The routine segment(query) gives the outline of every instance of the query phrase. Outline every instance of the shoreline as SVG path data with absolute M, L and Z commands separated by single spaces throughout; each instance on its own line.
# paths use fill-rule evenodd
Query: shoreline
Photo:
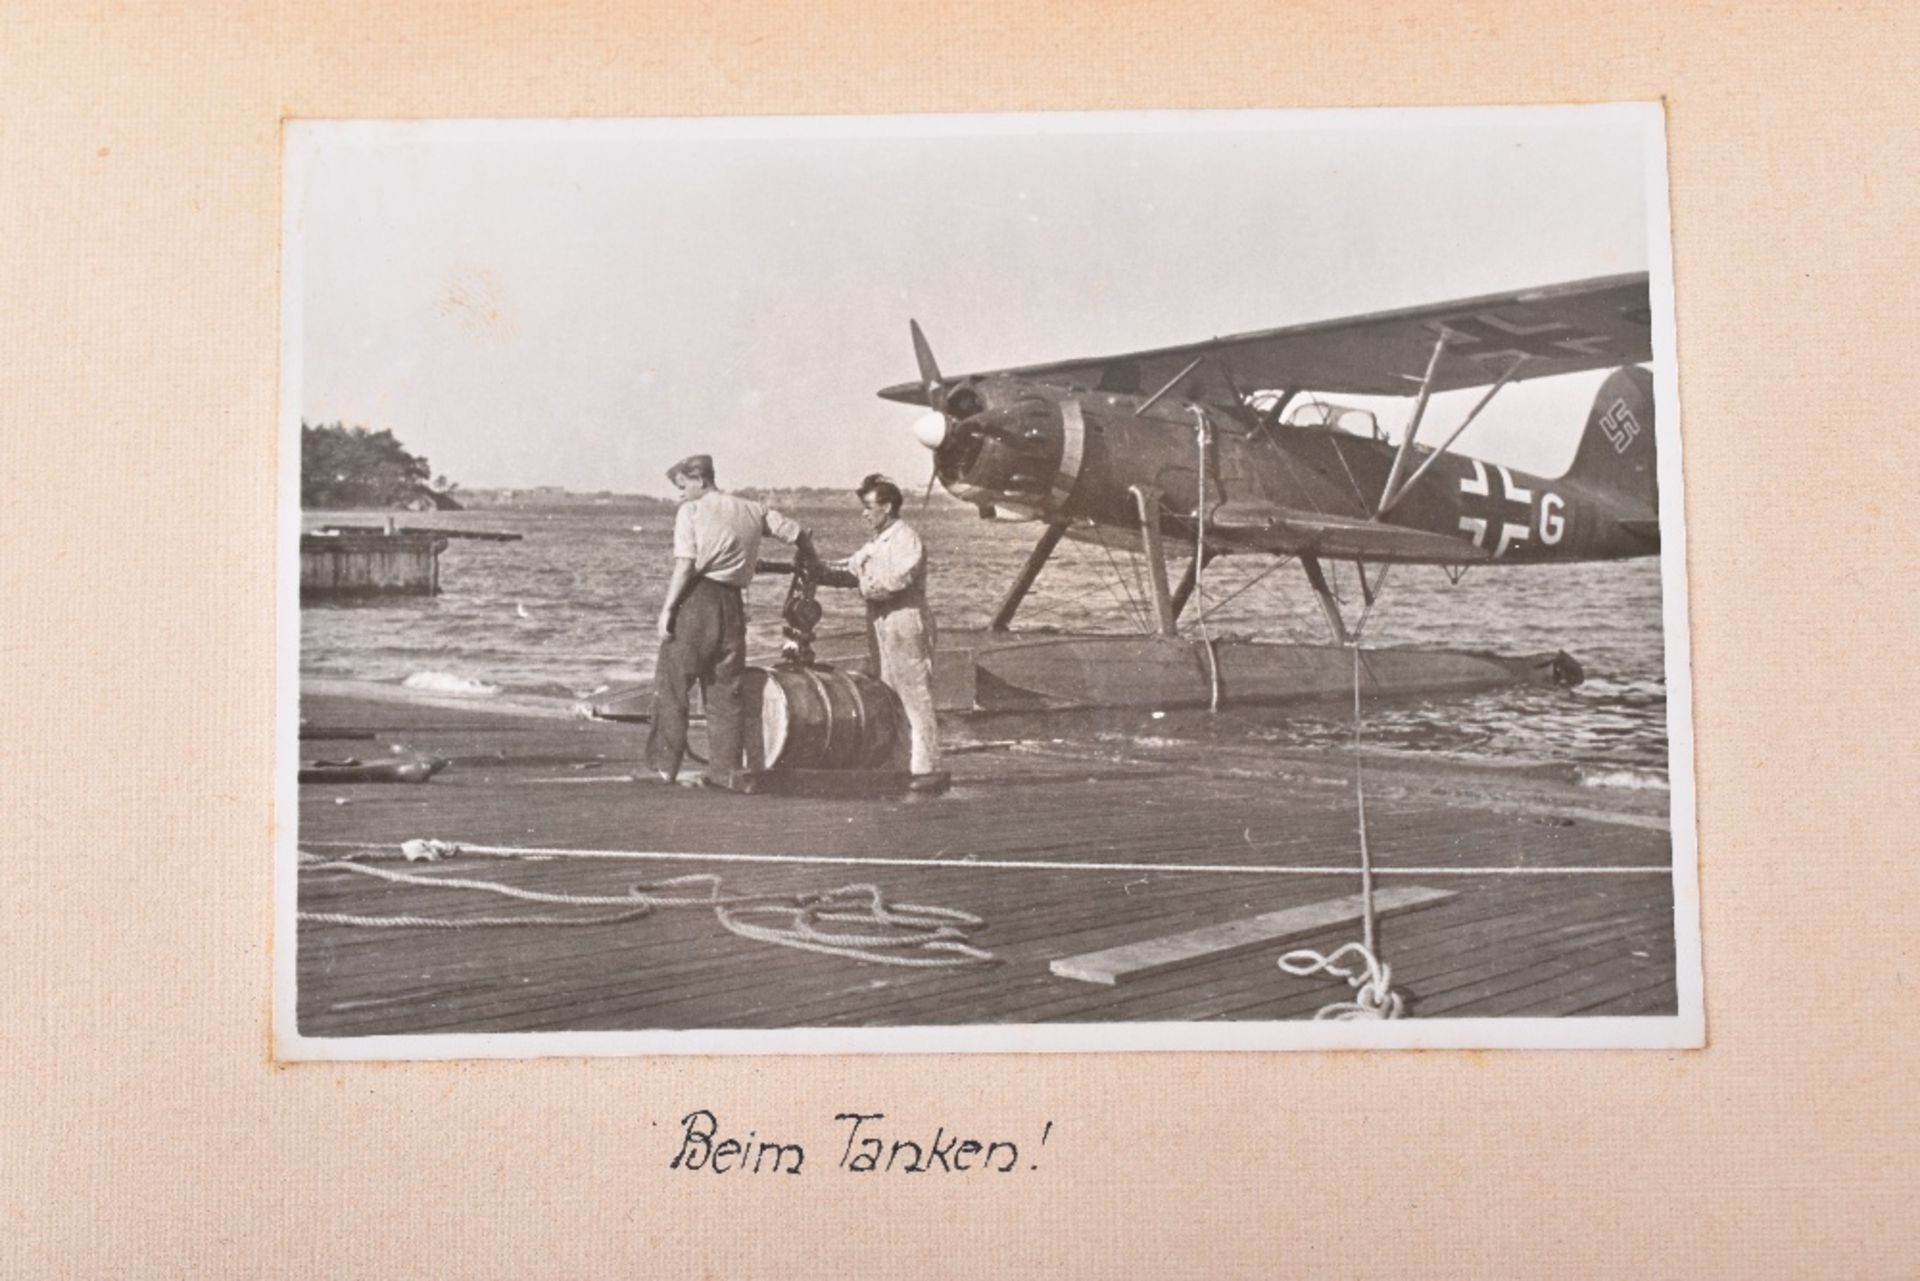
M 466 695 L 410 688 L 398 683 L 359 678 L 310 676 L 303 674 L 298 678 L 302 702 L 311 696 L 474 712 L 501 716 L 549 720 L 586 719 L 573 708 L 580 700 L 512 692 Z
M 1219 735 L 1180 732 L 1208 725 L 1204 713 L 1178 712 L 1149 718 L 1132 733 L 1121 727 L 1142 720 L 1143 713 L 1087 709 L 1063 712 L 942 713 L 943 746 L 959 754 L 1023 747 L 1049 738 L 1056 752 L 1069 740 L 1089 759 L 1153 761 L 1189 768 L 1205 765 L 1229 774 L 1257 777 L 1275 773 L 1328 772 L 1336 761 L 1344 772 L 1356 755 L 1350 746 L 1279 746 L 1255 740 L 1219 741 Z M 1666 811 L 1670 790 L 1669 773 L 1644 766 L 1469 757 L 1445 752 L 1362 745 L 1358 754 L 1368 770 L 1401 781 L 1446 781 L 1457 787 L 1479 780 L 1489 785 L 1568 793 L 1599 810 L 1616 809 L 1642 816 Z M 541 722 L 580 722 L 618 732 L 645 734 L 633 724 L 599 719 L 585 713 L 583 699 L 508 692 L 484 695 L 461 695 L 366 679 L 304 676 L 299 679 L 302 705 L 314 697 Z M 1604 781 L 1610 775 L 1636 780 L 1624 786 Z M 1258 713 L 1270 717 L 1277 711 L 1269 706 Z

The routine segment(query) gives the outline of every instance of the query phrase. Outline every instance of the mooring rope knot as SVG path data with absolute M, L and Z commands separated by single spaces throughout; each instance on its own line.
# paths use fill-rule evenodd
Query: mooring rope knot
M 1315 1020 L 1341 1020 L 1399 1019 L 1405 1016 L 1405 1004 L 1401 995 L 1391 989 L 1391 970 L 1361 942 L 1350 942 L 1327 956 L 1310 949 L 1297 950 L 1280 957 L 1278 964 L 1287 973 L 1300 977 L 1308 977 L 1323 972 L 1346 980 L 1355 990 L 1354 1000 L 1326 1005 L 1315 1014 Z M 1344 960 L 1350 953 L 1353 959 L 1350 963 Z

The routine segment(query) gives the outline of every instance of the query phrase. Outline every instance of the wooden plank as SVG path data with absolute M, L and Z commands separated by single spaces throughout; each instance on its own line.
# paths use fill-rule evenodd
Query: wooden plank
M 1052 961 L 1050 969 L 1057 976 L 1105 985 L 1199 961 L 1216 959 L 1292 937 L 1311 933 L 1362 918 L 1363 898 L 1357 894 L 1293 907 L 1249 918 Z M 1416 886 L 1396 886 L 1379 890 L 1374 897 L 1377 917 L 1408 910 L 1453 897 L 1455 892 Z

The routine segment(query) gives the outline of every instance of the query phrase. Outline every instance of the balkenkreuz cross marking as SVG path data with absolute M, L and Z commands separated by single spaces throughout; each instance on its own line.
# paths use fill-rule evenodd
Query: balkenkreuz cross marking
M 1530 324 L 1508 320 L 1491 311 L 1449 318 L 1437 325 L 1448 333 L 1451 343 L 1460 344 L 1459 354 L 1482 361 L 1511 356 L 1526 356 L 1550 358 L 1589 357 L 1605 354 L 1611 343 L 1604 334 L 1583 333 L 1561 320 Z
M 1477 459 L 1468 459 L 1474 474 L 1460 478 L 1460 489 L 1463 496 L 1486 499 L 1484 516 L 1465 514 L 1459 517 L 1458 528 L 1471 534 L 1476 547 L 1485 548 L 1488 531 L 1497 524 L 1500 532 L 1492 555 L 1496 558 L 1504 555 L 1511 545 L 1531 538 L 1532 491 L 1517 485 L 1508 469 L 1504 465 L 1494 464 L 1493 471 L 1499 477 L 1497 494 L 1486 464 Z M 1518 504 L 1525 509 L 1519 524 L 1509 519 L 1508 503 Z

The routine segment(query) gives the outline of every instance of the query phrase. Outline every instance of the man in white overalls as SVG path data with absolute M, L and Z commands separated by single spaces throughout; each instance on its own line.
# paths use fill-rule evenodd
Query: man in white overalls
M 904 500 L 900 489 L 883 476 L 869 475 L 857 490 L 873 538 L 843 563 L 865 601 L 877 653 L 880 679 L 898 694 L 910 725 L 912 786 L 916 791 L 939 791 L 948 782 L 940 770 L 938 729 L 931 688 L 936 625 L 926 599 L 926 555 L 920 536 L 898 517 Z

